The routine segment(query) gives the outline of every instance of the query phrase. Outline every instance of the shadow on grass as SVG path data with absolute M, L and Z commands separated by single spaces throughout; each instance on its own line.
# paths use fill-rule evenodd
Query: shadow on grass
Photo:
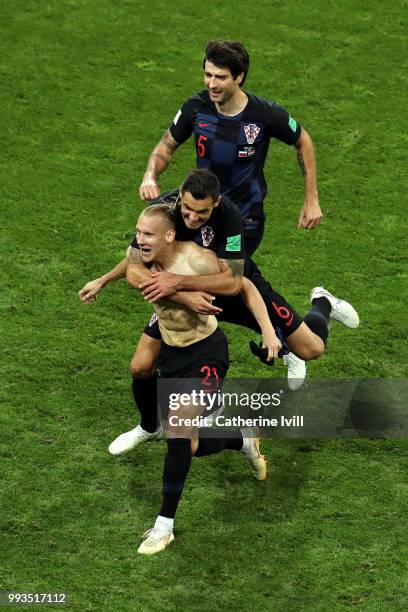
M 211 472 L 210 478 L 219 491 L 223 491 L 223 495 L 218 495 L 217 500 L 218 509 L 221 514 L 238 523 L 247 516 L 249 507 L 253 508 L 260 519 L 272 522 L 288 520 L 296 510 L 298 503 L 299 495 L 309 476 L 310 462 L 310 453 L 320 450 L 318 445 L 310 442 L 291 441 L 278 443 L 267 441 L 262 445 L 262 449 L 268 460 L 268 480 L 264 482 L 254 480 L 243 456 L 228 451 L 219 455 L 201 459 L 206 461 Z

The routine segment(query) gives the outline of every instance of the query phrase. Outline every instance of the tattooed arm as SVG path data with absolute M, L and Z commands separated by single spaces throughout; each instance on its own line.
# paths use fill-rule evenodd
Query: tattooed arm
M 318 198 L 316 171 L 316 165 L 314 153 L 313 143 L 308 133 L 302 128 L 299 138 L 295 145 L 297 152 L 297 157 L 300 168 L 304 178 L 305 188 L 305 198 L 303 207 L 300 213 L 298 226 L 307 229 L 313 229 L 320 224 L 322 217 L 322 213 L 319 205 Z
M 215 295 L 237 295 L 241 290 L 244 267 L 244 260 L 226 259 L 217 259 L 221 272 L 217 274 L 197 276 L 180 276 L 179 290 L 199 290 L 208 291 Z M 194 261 L 197 266 L 198 259 Z
M 179 144 L 172 136 L 169 130 L 167 130 L 152 152 L 149 158 L 142 182 L 139 188 L 139 193 L 142 200 L 150 200 L 156 198 L 160 195 L 160 187 L 157 181 L 159 175 L 166 170 L 176 149 L 178 148 Z
M 181 304 L 200 314 L 211 314 L 216 315 L 223 311 L 212 303 L 214 296 L 207 292 L 203 291 L 179 291 L 170 295 L 170 299 L 176 303 Z M 143 263 L 137 248 L 129 247 L 126 260 L 127 265 L 125 273 L 128 284 L 135 289 L 140 291 L 144 283 L 153 277 L 154 274 Z
M 173 296 L 176 292 L 187 291 L 201 291 L 206 292 L 212 295 L 237 295 L 241 290 L 244 267 L 244 260 L 222 259 L 218 259 L 220 273 L 210 274 L 206 274 L 199 268 L 201 259 L 197 256 L 194 260 L 195 270 L 197 275 L 189 276 L 174 274 L 167 272 L 154 272 L 151 279 L 141 284 L 140 287 L 145 298 L 150 302 L 154 303 L 166 296 Z

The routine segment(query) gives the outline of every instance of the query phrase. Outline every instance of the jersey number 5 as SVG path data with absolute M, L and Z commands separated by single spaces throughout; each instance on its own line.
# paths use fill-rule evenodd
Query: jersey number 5
M 205 147 L 205 141 L 209 138 L 201 134 L 198 139 L 197 144 L 197 150 L 198 154 L 200 157 L 204 157 L 206 152 Z

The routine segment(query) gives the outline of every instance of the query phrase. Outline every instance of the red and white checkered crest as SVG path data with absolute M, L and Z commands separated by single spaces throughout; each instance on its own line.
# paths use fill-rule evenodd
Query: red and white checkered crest
M 255 124 L 249 124 L 245 126 L 244 125 L 244 130 L 245 134 L 248 144 L 253 144 L 260 131 L 260 127 L 259 127 Z
M 203 245 L 204 247 L 208 247 L 212 241 L 215 235 L 213 230 L 210 226 L 206 226 L 202 228 L 201 229 L 202 239 Z

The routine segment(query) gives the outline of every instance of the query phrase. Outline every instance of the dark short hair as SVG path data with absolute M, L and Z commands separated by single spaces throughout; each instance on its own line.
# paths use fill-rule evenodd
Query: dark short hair
M 181 193 L 189 192 L 196 200 L 203 200 L 210 196 L 214 202 L 219 195 L 220 185 L 217 175 L 206 169 L 196 169 L 189 173 L 185 179 L 181 187 Z
M 148 206 L 142 211 L 142 215 L 148 216 L 148 217 L 160 215 L 167 220 L 172 229 L 174 229 L 176 224 L 176 217 L 175 204 L 158 203 L 160 204 L 153 204 Z
M 203 67 L 205 67 L 205 61 L 208 60 L 216 66 L 222 68 L 229 68 L 234 79 L 240 74 L 244 73 L 243 79 L 240 85 L 241 87 L 244 83 L 249 69 L 249 56 L 247 51 L 241 43 L 236 41 L 222 40 L 212 40 L 207 45 L 205 52 L 205 57 L 203 63 Z

